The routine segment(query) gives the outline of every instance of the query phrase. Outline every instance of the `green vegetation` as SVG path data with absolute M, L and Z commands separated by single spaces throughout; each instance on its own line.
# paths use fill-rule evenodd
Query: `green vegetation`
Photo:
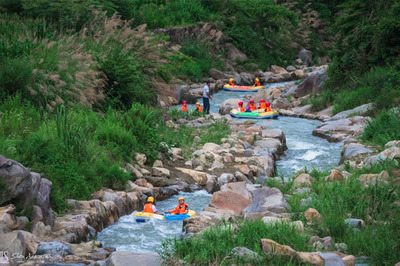
M 378 174 L 384 170 L 390 173 L 392 169 L 398 170 L 398 162 L 393 161 L 375 165 L 371 168 L 364 168 L 351 171 L 351 176 L 343 183 L 325 181 L 325 177 L 329 175 L 329 171 L 321 171 L 314 169 L 308 172 L 314 179 L 310 192 L 299 194 L 294 194 L 293 180 L 295 176 L 286 182 L 269 179 L 268 186 L 278 188 L 285 194 L 292 194 L 287 199 L 290 206 L 291 221 L 301 220 L 305 226 L 304 232 L 300 233 L 288 224 L 281 224 L 267 225 L 260 221 L 241 221 L 234 223 L 226 223 L 222 226 L 216 226 L 206 230 L 193 237 L 183 240 L 171 239 L 164 242 L 161 254 L 164 258 L 179 258 L 190 264 L 220 264 L 245 263 L 228 255 L 234 247 L 244 246 L 256 252 L 262 256 L 262 260 L 250 262 L 257 265 L 265 264 L 266 257 L 260 248 L 260 238 L 266 238 L 271 239 L 282 245 L 288 245 L 298 251 L 315 251 L 309 242 L 310 236 L 317 236 L 322 237 L 331 236 L 336 243 L 346 243 L 348 247 L 347 254 L 370 257 L 376 265 L 392 265 L 398 262 L 400 254 L 400 244 L 399 240 L 400 230 L 400 208 L 392 203 L 400 198 L 400 186 L 395 186 L 396 178 L 391 176 L 389 182 L 366 186 L 357 179 L 362 174 Z M 316 209 L 321 215 L 321 222 L 315 222 L 311 225 L 307 224 L 303 213 L 310 207 Z M 348 218 L 355 218 L 365 220 L 365 226 L 355 229 L 344 222 Z M 276 265 L 289 263 L 274 257 L 273 260 L 267 262 Z M 312 198 L 308 205 L 301 204 L 301 199 Z
M 127 161 L 132 163 L 135 152 L 146 153 L 149 165 L 157 158 L 158 154 L 167 152 L 167 147 L 159 143 L 164 142 L 171 147 L 176 146 L 180 147 L 187 145 L 187 154 L 191 154 L 190 150 L 196 147 L 189 146 L 197 134 L 200 138 L 199 145 L 209 141 L 220 142 L 221 137 L 227 137 L 229 133 L 229 126 L 224 123 L 217 123 L 211 126 L 211 134 L 206 134 L 207 128 L 199 129 L 188 127 L 183 127 L 176 132 L 164 125 L 161 110 L 134 103 L 131 108 L 124 112 L 116 111 L 110 107 L 104 115 L 78 106 L 71 108 L 60 105 L 56 107 L 56 114 L 51 114 L 37 109 L 30 103 L 25 104 L 18 95 L 13 98 L 7 99 L 0 106 L 0 154 L 20 162 L 33 170 L 41 173 L 53 183 L 51 198 L 51 204 L 56 211 L 61 211 L 66 207 L 65 202 L 66 198 L 87 199 L 91 193 L 104 187 L 124 190 L 126 181 L 131 179 L 130 175 L 121 169 Z
M 184 240 L 170 239 L 163 242 L 163 250 L 160 255 L 165 259 L 170 258 L 179 258 L 190 264 L 201 265 L 208 265 L 212 264 L 225 265 L 230 265 L 235 262 L 241 264 L 246 262 L 255 265 L 265 265 L 266 258 L 260 247 L 260 240 L 264 238 L 272 239 L 280 244 L 288 245 L 297 250 L 311 251 L 311 247 L 308 241 L 310 237 L 305 234 L 299 233 L 296 228 L 284 223 L 280 224 L 266 225 L 261 220 L 251 221 L 241 221 L 237 224 L 226 223 L 221 226 L 212 227 L 202 232 L 198 235 Z M 261 255 L 259 260 L 244 261 L 239 258 L 233 258 L 230 254 L 231 250 L 236 247 L 245 247 Z M 282 264 L 289 265 L 293 265 L 280 258 L 271 258 L 268 262 L 274 265 Z
M 388 142 L 392 140 L 396 140 L 400 139 L 400 121 L 398 111 L 385 111 L 380 113 L 380 115 L 370 121 L 364 131 L 362 137 L 363 140 L 366 141 L 379 144 L 379 145 L 384 146 Z

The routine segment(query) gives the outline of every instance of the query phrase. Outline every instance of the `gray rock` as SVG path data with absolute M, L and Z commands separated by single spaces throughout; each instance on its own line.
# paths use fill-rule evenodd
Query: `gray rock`
M 367 121 L 365 117 L 356 116 L 354 117 L 337 120 L 330 120 L 321 124 L 313 130 L 312 135 L 324 138 L 332 142 L 338 142 L 342 140 L 346 137 L 351 135 L 352 136 L 356 135 L 361 134 L 364 128 L 367 124 Z
M 214 68 L 211 68 L 209 72 L 210 77 L 214 78 L 216 80 L 225 79 L 225 74 L 221 71 L 218 70 Z
M 369 112 L 370 110 L 374 109 L 374 105 L 373 103 L 369 103 L 357 107 L 353 109 L 340 112 L 335 115 L 330 119 L 333 120 L 337 120 L 347 118 L 351 116 L 357 115 L 358 116 L 362 116 Z
M 351 218 L 349 218 L 345 220 L 345 223 L 355 228 L 360 228 L 364 226 L 365 222 L 363 220 L 359 219 Z
M 307 187 L 302 187 L 304 188 L 299 188 L 294 191 L 293 194 L 298 194 L 307 193 L 311 192 L 311 189 Z
M 206 191 L 211 194 L 215 192 L 220 190 L 220 186 L 212 175 L 207 175 L 206 187 Z
M 219 108 L 219 112 L 221 115 L 228 114 L 229 114 L 231 110 L 237 107 L 239 102 L 243 100 L 239 99 L 227 99 L 221 104 Z M 243 106 L 245 107 L 247 104 L 248 103 L 244 103 Z
M 400 148 L 398 147 L 391 147 L 383 151 L 377 155 L 371 156 L 364 159 L 363 163 L 367 166 L 371 166 L 371 165 L 379 163 L 386 160 L 392 160 L 398 158 L 400 158 Z
M 273 103 L 274 109 L 288 109 L 292 106 L 291 105 L 287 98 L 280 98 L 278 99 Z
M 296 68 L 294 66 L 290 65 L 285 69 L 289 72 L 292 72 L 296 70 Z
M 262 258 L 259 254 L 245 247 L 234 247 L 230 253 L 232 258 L 233 257 L 240 258 L 240 259 L 245 260 L 258 260 Z
M 312 64 L 312 56 L 313 56 L 311 51 L 304 49 L 303 49 L 299 52 L 298 57 L 298 58 L 308 66 L 311 66 Z
M 367 156 L 373 153 L 373 151 L 367 148 L 362 144 L 358 143 L 351 143 L 348 145 L 344 146 L 341 153 L 340 164 L 344 163 L 345 161 L 352 160 L 356 160 L 360 159 L 362 160 Z
M 0 198 L 0 205 L 11 200 L 25 195 L 32 186 L 32 182 L 31 173 L 21 164 L 15 161 L 8 159 L 0 154 L 0 176 L 2 180 L 5 184 L 5 189 L 2 194 Z
M 36 251 L 36 255 L 43 255 L 47 254 L 52 256 L 59 255 L 63 257 L 67 255 L 74 255 L 74 253 L 69 245 L 60 241 L 53 241 L 51 242 L 40 242 L 40 243 Z
M 225 46 L 227 50 L 227 54 L 229 59 L 234 60 L 232 61 L 238 60 L 242 62 L 247 62 L 248 60 L 247 56 L 241 51 L 232 44 L 230 43 L 226 43 Z
M 222 186 L 230 182 L 235 182 L 236 180 L 234 175 L 232 174 L 226 173 L 224 173 L 217 179 L 218 181 L 219 186 Z
M 124 251 L 118 251 L 111 253 L 110 257 L 106 260 L 106 266 L 128 266 L 126 265 L 133 266 L 157 266 L 161 265 L 162 261 L 161 257 L 158 254 L 154 253 L 136 253 Z
M 271 211 L 277 213 L 282 213 L 287 211 L 288 206 L 289 206 L 280 190 L 276 188 L 258 188 L 253 191 L 253 201 L 251 205 L 246 208 L 242 211 L 243 214 L 248 213 L 258 213 L 262 212 Z
M 346 265 L 339 255 L 332 253 L 319 253 L 319 254 L 325 261 L 325 266 L 346 266 Z

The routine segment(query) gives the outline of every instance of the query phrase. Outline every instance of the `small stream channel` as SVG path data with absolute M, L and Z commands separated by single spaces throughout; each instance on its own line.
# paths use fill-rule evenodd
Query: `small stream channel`
M 263 125 L 270 129 L 277 128 L 283 130 L 286 136 L 288 149 L 277 163 L 277 174 L 282 175 L 286 177 L 303 168 L 311 169 L 314 167 L 320 169 L 325 169 L 333 167 L 339 162 L 340 156 L 340 152 L 342 144 L 334 143 L 330 143 L 323 139 L 311 135 L 314 128 L 322 122 L 318 121 L 287 117 L 279 117 L 279 119 L 273 120 L 256 120 L 256 123 Z M 168 238 L 180 236 L 182 231 L 182 221 L 173 221 L 169 222 L 154 220 L 148 223 L 142 224 L 137 224 L 134 220 L 132 215 L 127 215 L 122 217 L 116 224 L 107 228 L 98 234 L 98 240 L 102 241 L 105 246 L 113 246 L 119 251 L 146 252 L 156 252 L 160 250 L 162 240 Z M 184 196 L 189 207 L 197 212 L 202 211 L 203 207 L 207 206 L 212 196 L 204 191 L 197 191 L 193 193 L 182 193 L 164 201 L 156 203 L 158 210 L 163 211 L 171 209 L 177 205 L 177 197 Z M 219 106 L 226 100 L 230 98 L 241 98 L 247 95 L 256 93 L 242 93 L 221 91 L 211 96 L 214 98 L 210 101 L 211 107 L 211 112 L 219 113 Z M 285 83 L 276 83 L 267 87 L 279 86 Z M 188 107 L 194 109 L 194 105 Z

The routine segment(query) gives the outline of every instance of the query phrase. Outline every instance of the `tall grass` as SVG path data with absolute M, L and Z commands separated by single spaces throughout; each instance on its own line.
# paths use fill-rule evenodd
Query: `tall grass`
M 384 111 L 379 115 L 371 121 L 369 121 L 363 133 L 362 138 L 365 142 L 366 141 L 372 142 L 384 146 L 388 142 L 392 140 L 396 140 L 400 139 L 400 119 L 398 114 L 394 111 Z
M 236 247 L 246 247 L 260 255 L 260 260 L 246 261 L 254 265 L 265 265 L 266 263 L 292 265 L 288 262 L 279 258 L 274 258 L 267 260 L 260 247 L 260 240 L 263 238 L 271 239 L 282 245 L 288 245 L 296 250 L 307 251 L 311 251 L 311 247 L 308 243 L 309 237 L 303 233 L 299 233 L 296 229 L 288 224 L 279 224 L 267 225 L 259 220 L 257 221 L 243 221 L 236 224 L 231 224 L 227 223 L 222 226 L 216 226 L 206 230 L 194 237 L 184 240 L 170 239 L 163 242 L 163 249 L 161 254 L 164 259 L 171 258 L 179 258 L 190 264 L 203 265 L 217 264 L 220 265 L 230 265 L 233 263 L 237 263 L 241 264 L 246 262 L 236 258 L 229 257 L 231 250 Z

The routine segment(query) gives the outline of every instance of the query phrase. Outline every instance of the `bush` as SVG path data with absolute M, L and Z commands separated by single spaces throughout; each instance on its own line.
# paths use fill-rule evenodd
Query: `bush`
M 388 141 L 400 139 L 400 119 L 398 115 L 395 111 L 383 111 L 380 115 L 368 122 L 368 124 L 365 129 L 362 136 L 362 140 L 372 142 L 384 146 Z

